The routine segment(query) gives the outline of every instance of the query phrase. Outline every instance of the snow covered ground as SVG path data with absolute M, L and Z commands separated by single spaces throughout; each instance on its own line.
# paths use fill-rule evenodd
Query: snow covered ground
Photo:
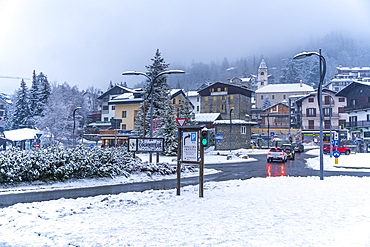
M 62 199 L 53 201 L 18 204 L 0 210 L 0 246 L 370 246 L 370 177 L 361 177 L 343 176 L 339 177 L 325 177 L 323 181 L 316 177 L 276 177 L 204 183 L 204 198 L 198 198 L 198 186 L 187 186 L 182 188 L 180 197 L 176 195 L 176 190 L 153 190 L 140 193 L 127 193 L 75 199 Z M 370 154 L 352 154 L 348 156 L 342 155 L 337 166 L 370 167 Z M 325 170 L 334 169 L 345 169 L 335 167 L 333 159 L 325 154 L 324 159 Z M 308 165 L 316 170 L 319 166 L 319 156 L 308 160 Z M 214 153 L 209 149 L 206 159 L 210 160 Z M 318 156 L 318 150 L 312 150 L 307 152 Z M 240 158 L 233 156 L 233 163 Z M 221 152 L 217 159 L 224 158 Z

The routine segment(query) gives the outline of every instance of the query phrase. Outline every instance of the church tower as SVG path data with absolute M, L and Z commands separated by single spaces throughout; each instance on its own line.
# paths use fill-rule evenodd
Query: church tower
M 259 89 L 267 85 L 268 85 L 268 73 L 266 64 L 264 60 L 263 58 L 258 69 L 258 77 L 257 75 L 258 89 Z

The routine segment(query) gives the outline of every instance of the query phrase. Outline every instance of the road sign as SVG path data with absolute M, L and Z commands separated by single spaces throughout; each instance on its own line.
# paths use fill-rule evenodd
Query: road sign
M 272 136 L 274 136 L 274 132 L 270 132 L 270 136 L 274 137 Z
M 337 140 L 334 141 L 334 146 L 337 147 L 338 147 L 339 143 L 339 141 Z
M 183 140 L 182 138 L 183 144 L 182 155 L 183 161 L 198 161 L 198 148 L 197 133 L 199 132 L 183 132 Z
M 273 142 L 274 138 L 274 136 L 272 135 L 269 137 L 271 138 L 271 142 Z
M 354 142 L 355 146 L 357 144 L 357 140 L 355 138 Z
M 92 150 L 94 148 L 94 144 L 91 144 L 90 147 Z
M 335 158 L 339 158 L 340 154 L 340 152 L 339 151 L 335 151 L 334 150 L 333 155 Z
M 217 143 L 221 143 L 221 139 L 217 139 Z
M 176 118 L 176 120 L 179 125 L 180 126 L 184 126 L 185 122 L 186 122 L 187 118 Z

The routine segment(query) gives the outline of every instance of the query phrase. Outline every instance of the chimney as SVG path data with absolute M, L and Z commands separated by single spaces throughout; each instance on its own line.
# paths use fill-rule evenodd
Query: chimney
M 300 80 L 300 87 L 302 87 L 302 80 Z
M 230 79 L 227 80 L 230 85 Z

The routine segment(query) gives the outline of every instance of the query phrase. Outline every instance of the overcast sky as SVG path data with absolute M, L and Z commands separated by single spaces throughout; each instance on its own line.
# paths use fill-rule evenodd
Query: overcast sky
M 231 61 L 237 58 L 276 52 L 299 46 L 311 39 L 322 37 L 331 32 L 339 32 L 370 40 L 370 0 L 285 0 L 281 1 L 271 0 L 203 0 L 158 0 L 154 1 L 126 0 L 88 0 L 84 1 L 66 0 L 0 0 L 0 76 L 6 76 L 31 78 L 33 69 L 38 74 L 43 71 L 48 77 L 50 82 L 62 83 L 66 81 L 69 85 L 78 85 L 80 91 L 92 85 L 105 91 L 111 79 L 114 83 L 125 81 L 131 86 L 145 78 L 121 76 L 123 71 L 133 70 L 146 72 L 145 65 L 149 65 L 158 47 L 167 63 L 174 65 L 190 65 L 193 60 L 199 62 L 222 61 L 225 56 Z M 19 87 L 20 79 L 0 79 L 0 92 L 11 94 Z

